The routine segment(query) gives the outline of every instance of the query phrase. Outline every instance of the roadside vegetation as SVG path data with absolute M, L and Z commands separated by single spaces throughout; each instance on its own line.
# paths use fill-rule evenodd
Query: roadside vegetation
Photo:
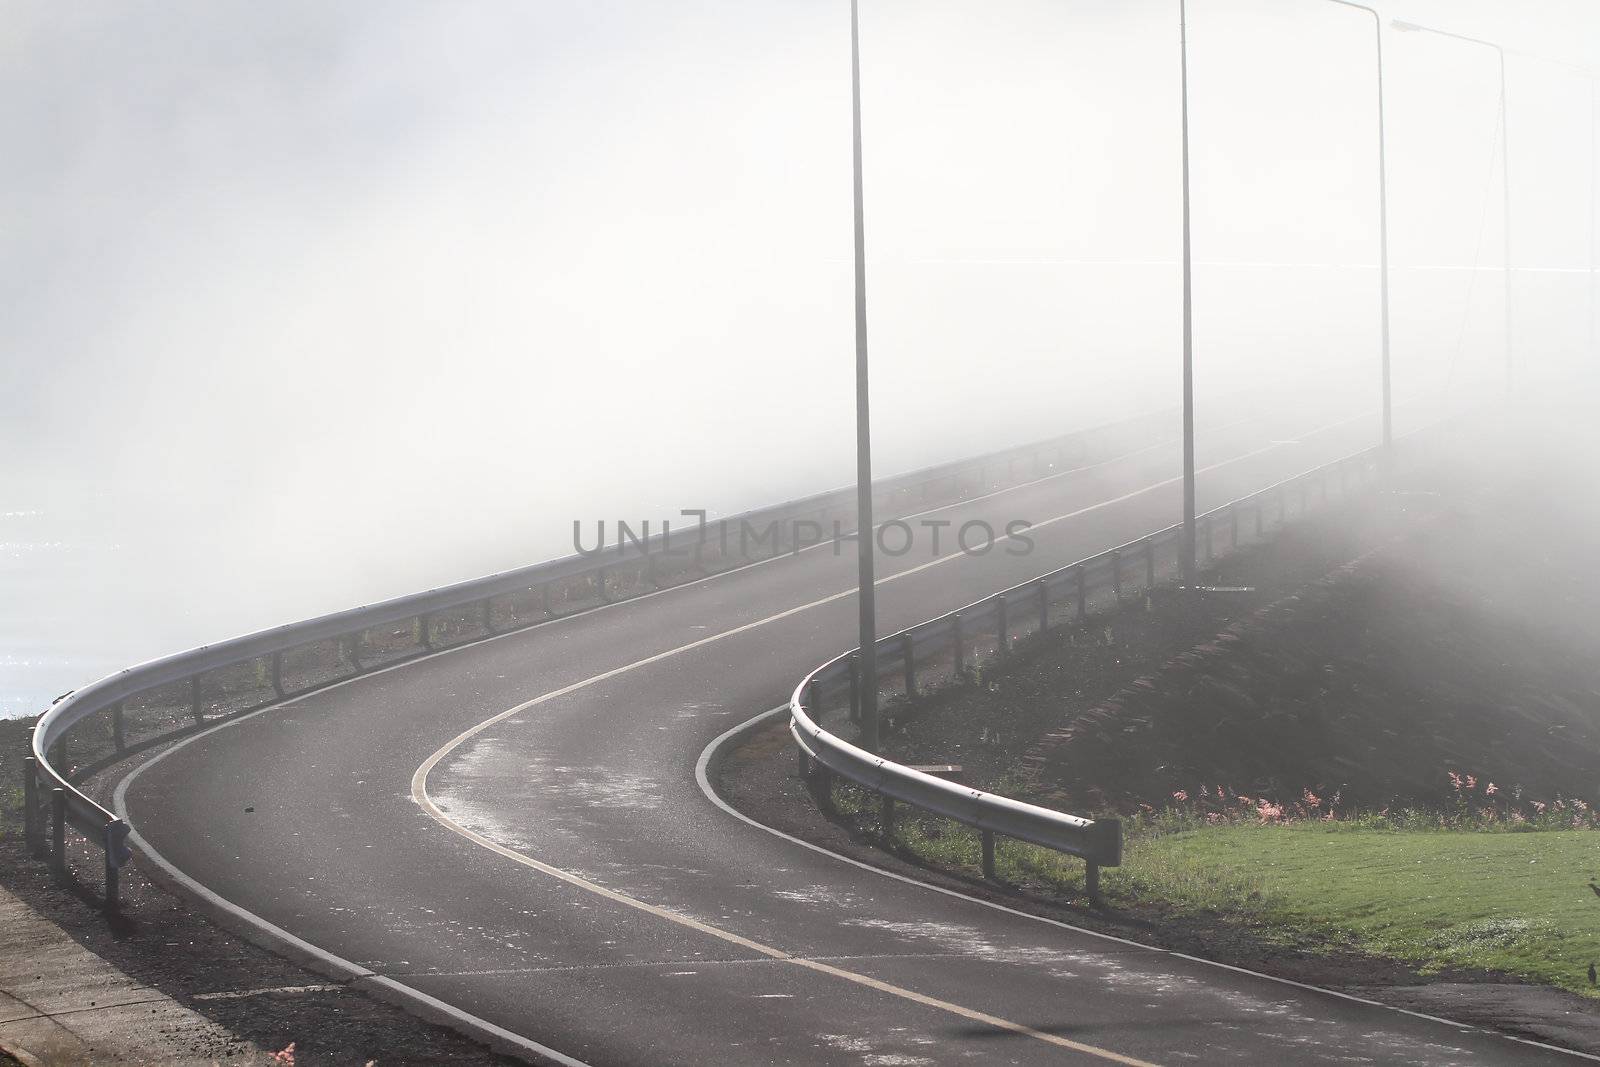
M 1600 578 L 1590 565 L 1591 504 L 1565 492 L 1574 471 L 1553 471 L 1547 485 L 1478 472 L 1471 483 L 1437 482 L 1437 492 L 1398 493 L 1332 520 L 1291 525 L 1280 537 L 1220 562 L 1209 580 L 1242 592 L 1229 597 L 1163 593 L 1127 602 L 1078 631 L 1054 632 L 1017 647 L 1010 660 L 900 706 L 886 750 L 903 763 L 962 765 L 959 781 L 1065 811 L 1120 816 L 1125 830 L 1124 865 L 1101 871 L 1102 917 L 1166 932 L 1190 951 L 1260 961 L 1277 955 L 1320 960 L 1356 984 L 1385 973 L 1472 981 L 1501 976 L 1600 997 L 1593 968 L 1600 959 L 1600 664 L 1592 655 L 1600 637 Z M 886 836 L 877 798 L 838 782 L 830 789 L 835 818 L 855 835 L 911 862 L 978 882 L 982 879 L 978 832 L 901 806 Z M 1083 862 L 1019 842 L 997 840 L 996 879 L 1020 896 L 1084 908 Z
M 1600 865 L 1600 821 L 1582 800 L 1482 805 L 1484 782 L 1462 811 L 1335 812 L 1324 803 L 1287 806 L 1248 797 L 1200 806 L 1187 799 L 1125 819 L 1125 863 L 1101 872 L 1105 909 L 1160 921 L 1198 920 L 1239 924 L 1257 941 L 1302 952 L 1360 954 L 1403 961 L 1427 976 L 1445 969 L 1491 971 L 1596 997 L 1587 969 L 1600 958 L 1600 891 L 1593 888 Z M 833 789 L 837 812 L 884 846 L 917 863 L 981 879 L 981 846 L 978 832 L 958 823 L 899 809 L 892 839 L 884 837 L 876 799 L 850 785 Z M 998 880 L 1030 895 L 1083 904 L 1083 862 L 1024 842 L 997 840 L 995 863 Z

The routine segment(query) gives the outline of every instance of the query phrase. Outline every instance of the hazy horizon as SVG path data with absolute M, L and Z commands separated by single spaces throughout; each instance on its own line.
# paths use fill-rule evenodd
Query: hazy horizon
M 0 494 L 0 715 L 20 715 L 110 669 L 209 640 L 566 553 L 574 519 L 658 516 L 697 506 L 727 513 L 849 482 L 854 448 L 847 6 L 772 2 L 497 6 L 190 4 L 69 9 L 18 3 L 0 54 L 6 256 L 0 442 L 9 457 Z M 888 474 L 1178 401 L 1177 4 L 1015 0 L 1002 4 L 862 4 L 868 276 L 876 468 Z M 1190 4 L 1197 375 L 1203 398 L 1249 385 L 1285 399 L 1346 393 L 1350 411 L 1376 405 L 1378 336 L 1376 141 L 1371 18 L 1320 0 L 1197 0 Z M 1501 137 L 1494 53 L 1438 36 L 1385 30 L 1395 386 L 1403 410 L 1450 405 L 1503 375 Z M 1509 117 L 1518 373 L 1530 391 L 1593 376 L 1592 82 L 1555 62 L 1600 63 L 1600 12 L 1581 4 L 1416 1 L 1383 6 L 1385 16 L 1498 39 L 1513 49 Z

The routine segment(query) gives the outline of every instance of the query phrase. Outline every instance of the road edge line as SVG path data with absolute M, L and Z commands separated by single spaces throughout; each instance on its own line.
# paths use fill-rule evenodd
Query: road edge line
M 183 738 L 136 767 L 116 783 L 112 809 L 130 827 L 129 842 L 138 848 L 141 861 L 148 859 L 160 873 L 146 869 L 160 888 L 191 900 L 208 919 L 254 944 L 314 972 L 334 978 L 380 1002 L 396 1006 L 417 1020 L 449 1028 L 488 1048 L 545 1067 L 591 1067 L 588 1064 L 447 1003 L 406 984 L 362 966 L 311 943 L 227 899 L 188 875 L 142 838 L 131 819 L 126 802 L 127 788 L 142 772 L 188 744 L 278 707 L 276 703 Z
M 1535 1048 L 1600 1063 L 1600 1056 L 1506 1033 L 1501 1030 L 1424 1013 L 1323 986 L 1306 983 L 1109 934 L 1026 911 L 906 875 L 837 852 L 765 824 L 735 808 L 713 788 L 709 779 L 710 764 L 719 758 L 719 749 L 738 735 L 753 731 L 767 720 L 790 711 L 787 702 L 729 728 L 706 745 L 695 764 L 695 777 L 701 791 L 717 808 L 739 820 L 776 837 L 851 866 L 909 885 L 1077 934 L 1256 978 L 1272 983 L 1372 1007 L 1469 1032 L 1480 1033 Z

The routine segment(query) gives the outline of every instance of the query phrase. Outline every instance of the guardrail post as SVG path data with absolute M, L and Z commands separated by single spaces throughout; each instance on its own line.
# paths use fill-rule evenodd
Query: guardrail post
M 1087 861 L 1085 872 L 1085 888 L 1087 897 L 1094 903 L 1098 904 L 1102 902 L 1100 886 L 1100 865 L 1093 861 Z
M 861 695 L 860 688 L 861 684 L 859 654 L 852 653 L 849 660 L 850 700 L 850 721 L 855 724 L 860 722 Z
M 117 753 L 123 753 L 126 749 L 124 710 L 122 702 L 118 701 L 111 706 L 113 738 L 114 748 Z
M 1120 604 L 1122 597 L 1121 564 L 1120 552 L 1113 548 L 1109 553 L 1111 566 L 1114 601 Z
M 982 869 L 983 877 L 988 880 L 992 881 L 996 880 L 995 867 L 995 836 L 993 831 L 981 830 Z
M 604 567 L 600 567 L 595 573 L 594 580 L 597 597 L 602 604 L 609 602 L 606 591 L 606 571 Z
M 902 635 L 903 675 L 906 699 L 908 704 L 914 701 L 917 695 L 915 662 L 914 657 L 914 641 L 909 631 Z
M 62 787 L 54 787 L 51 791 L 51 851 L 50 862 L 52 870 L 58 878 L 64 878 L 67 871 L 65 851 L 66 795 Z
M 196 725 L 202 725 L 204 720 L 201 695 L 200 674 L 191 675 L 191 713 Z
M 284 698 L 285 694 L 282 683 L 282 650 L 272 652 L 270 662 L 270 679 L 272 688 L 279 699 Z
M 37 759 L 30 754 L 24 760 L 24 829 L 25 845 L 29 853 L 37 859 L 44 855 L 42 829 L 40 825 L 40 816 L 38 792 Z
M 546 619 L 553 617 L 553 613 L 550 595 L 550 591 L 551 583 L 545 582 L 539 588 L 541 610 Z
M 1081 623 L 1085 620 L 1087 612 L 1087 584 L 1085 568 L 1080 563 L 1076 569 L 1076 622 Z
M 493 635 L 495 631 L 493 616 L 493 597 L 487 597 L 483 600 L 482 613 L 482 624 L 486 634 Z
M 363 630 L 349 635 L 344 639 L 345 651 L 353 671 L 358 674 L 362 673 L 364 669 L 361 658 L 361 641 Z
M 1039 591 L 1040 610 L 1039 617 L 1039 631 L 1043 633 L 1049 629 L 1049 595 L 1048 582 L 1041 578 L 1037 583 Z
M 434 648 L 433 643 L 431 623 L 431 615 L 425 612 L 418 615 L 419 625 L 419 635 L 420 643 L 424 649 L 431 652 Z
M 1155 548 L 1153 538 L 1145 538 L 1144 551 L 1146 570 L 1146 588 L 1148 592 L 1155 588 Z
M 104 892 L 103 909 L 108 912 L 116 912 L 120 906 L 120 854 L 125 847 L 124 842 L 129 828 L 119 819 L 108 823 L 104 830 L 102 843 L 104 850 Z
M 1002 593 L 996 596 L 997 634 L 997 658 L 1003 661 L 1008 658 L 1009 648 L 1009 621 L 1006 595 Z
M 895 802 L 893 798 L 885 793 L 881 798 L 880 818 L 884 840 L 892 840 L 894 835 Z
M 964 661 L 965 657 L 964 639 L 961 613 L 957 612 L 952 615 L 953 657 L 953 666 L 955 674 L 958 678 L 964 671 L 965 667 Z

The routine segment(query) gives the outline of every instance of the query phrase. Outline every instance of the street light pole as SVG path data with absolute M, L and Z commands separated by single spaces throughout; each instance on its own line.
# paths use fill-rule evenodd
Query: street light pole
M 1181 132 L 1182 220 L 1183 439 L 1183 472 L 1184 512 L 1181 545 L 1181 572 L 1184 585 L 1193 585 L 1196 577 L 1196 516 L 1193 363 L 1192 239 L 1191 228 L 1189 106 L 1186 0 L 1179 0 L 1180 14 Z
M 1373 17 L 1375 35 L 1376 57 L 1380 258 L 1381 334 L 1382 445 L 1386 458 L 1392 450 L 1392 410 L 1389 255 L 1386 143 L 1386 116 L 1382 17 L 1376 9 L 1352 0 L 1330 0 L 1330 2 L 1365 12 Z
M 1508 90 L 1507 83 L 1507 52 L 1502 46 L 1490 41 L 1394 19 L 1391 25 L 1397 30 L 1408 32 L 1423 32 L 1493 49 L 1499 58 L 1499 104 L 1502 159 L 1504 239 L 1504 318 L 1506 391 L 1508 399 L 1512 391 L 1514 369 L 1511 193 L 1510 178 Z
M 866 303 L 863 176 L 858 0 L 851 0 L 851 47 L 856 375 L 859 649 L 856 682 L 862 748 L 876 752 L 878 739 L 873 504 Z

